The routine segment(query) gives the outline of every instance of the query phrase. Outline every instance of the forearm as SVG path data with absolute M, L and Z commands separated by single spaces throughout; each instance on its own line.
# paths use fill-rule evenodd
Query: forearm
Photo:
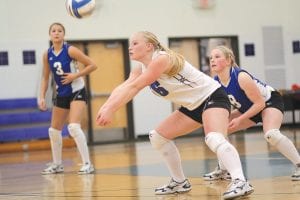
M 42 99 L 44 99 L 45 98 L 48 87 L 48 80 L 42 80 L 41 85 L 39 98 Z
M 265 106 L 265 105 L 264 101 L 263 103 L 255 104 L 252 105 L 246 112 L 239 116 L 240 119 L 242 120 L 249 119 L 253 117 L 263 110 Z
M 113 90 L 113 91 L 107 100 L 103 105 L 101 109 L 106 109 L 112 111 L 110 112 L 115 112 L 120 108 L 125 105 L 134 98 L 134 97 L 139 91 L 139 89 L 130 85 L 126 84 L 122 84 Z
M 115 99 L 119 98 L 123 98 L 119 96 L 123 96 L 127 94 L 122 94 L 125 92 L 123 91 L 127 91 L 125 93 L 128 91 L 133 90 L 133 91 L 135 90 L 133 85 L 131 85 L 134 80 L 141 74 L 136 72 L 131 72 L 131 73 L 128 79 L 121 84 L 116 87 L 112 92 L 110 96 L 106 102 L 102 105 L 103 108 L 110 104 L 111 104 L 111 101 L 115 101 Z M 136 92 L 132 92 L 133 94 L 128 98 L 132 98 L 131 99 L 138 93 L 139 89 L 135 89 L 137 90 Z M 123 103 L 119 108 L 123 105 L 124 105 L 129 102 L 130 100 L 130 99 L 126 101 L 126 103 Z M 112 99 L 114 100 L 111 100 Z
M 98 68 L 94 65 L 92 64 L 85 67 L 85 68 L 81 70 L 76 74 L 78 79 L 80 77 L 82 76 L 82 77 L 87 75 L 91 73 L 93 71 L 97 69 Z

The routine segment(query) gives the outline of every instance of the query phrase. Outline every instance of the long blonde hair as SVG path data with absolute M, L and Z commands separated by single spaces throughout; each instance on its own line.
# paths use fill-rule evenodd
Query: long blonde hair
M 227 46 L 219 45 L 221 46 L 217 46 L 213 49 L 217 49 L 219 50 L 224 54 L 225 58 L 230 60 L 231 67 L 232 66 L 238 67 L 238 66 L 235 60 L 235 56 L 233 52 L 230 48 L 226 47 Z
M 154 50 L 161 51 L 166 51 L 169 56 L 170 60 L 171 70 L 166 75 L 173 76 L 179 73 L 182 69 L 185 61 L 183 56 L 176 52 L 160 44 L 157 37 L 153 33 L 146 31 L 140 31 L 139 33 L 143 34 L 144 37 L 147 41 L 148 42 L 152 44 L 154 48 Z

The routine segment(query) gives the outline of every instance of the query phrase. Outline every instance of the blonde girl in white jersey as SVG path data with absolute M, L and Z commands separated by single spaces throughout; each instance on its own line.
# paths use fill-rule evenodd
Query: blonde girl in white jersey
M 103 126 L 111 123 L 113 115 L 120 107 L 131 101 L 137 93 L 147 86 L 150 86 L 152 91 L 156 94 L 175 103 L 180 105 L 181 107 L 164 120 L 153 130 L 149 132 L 150 141 L 152 145 L 161 155 L 166 163 L 171 175 L 171 183 L 155 189 L 155 194 L 166 194 L 191 191 L 191 186 L 184 174 L 182 169 L 180 156 L 177 148 L 172 140 L 180 136 L 185 135 L 199 128 L 203 125 L 206 143 L 211 150 L 217 154 L 218 159 L 222 160 L 227 169 L 233 177 L 233 181 L 223 195 L 224 199 L 228 199 L 246 195 L 253 192 L 253 187 L 246 181 L 243 173 L 239 156 L 237 150 L 226 140 L 224 136 L 227 132 L 230 104 L 225 92 L 216 81 L 196 69 L 184 60 L 182 56 L 171 50 L 162 46 L 155 35 L 146 31 L 142 31 L 133 34 L 130 39 L 129 54 L 131 60 L 139 61 L 143 65 L 134 69 L 127 80 L 113 90 L 111 95 L 98 112 L 96 121 L 98 125 Z

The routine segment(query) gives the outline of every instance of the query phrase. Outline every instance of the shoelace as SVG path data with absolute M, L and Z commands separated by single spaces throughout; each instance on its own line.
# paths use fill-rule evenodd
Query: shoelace
M 236 179 L 234 180 L 229 184 L 227 188 L 230 189 L 239 182 L 242 181 L 240 179 Z M 236 188 L 240 188 L 241 190 L 242 186 L 240 186 Z

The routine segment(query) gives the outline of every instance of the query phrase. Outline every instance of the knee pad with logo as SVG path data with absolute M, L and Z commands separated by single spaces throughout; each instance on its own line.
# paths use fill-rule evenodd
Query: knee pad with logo
M 272 129 L 268 131 L 267 131 L 264 136 L 264 137 L 267 141 L 268 142 L 272 145 L 275 146 L 279 141 L 285 137 L 278 129 Z
M 165 144 L 171 141 L 172 140 L 167 139 L 162 136 L 157 132 L 155 130 L 151 130 L 149 133 L 149 138 L 153 148 L 158 150 L 159 149 Z

